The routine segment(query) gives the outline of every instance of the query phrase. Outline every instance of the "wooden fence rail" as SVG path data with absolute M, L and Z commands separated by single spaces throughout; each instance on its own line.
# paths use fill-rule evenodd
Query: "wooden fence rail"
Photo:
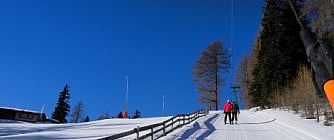
M 145 139 L 151 137 L 151 140 L 157 139 L 164 136 L 178 128 L 182 127 L 184 125 L 188 124 L 201 117 L 205 116 L 209 113 L 208 110 L 198 110 L 198 111 L 188 114 L 180 114 L 162 122 L 154 124 L 141 127 L 137 126 L 137 127 L 131 130 L 121 133 L 99 139 L 97 140 L 112 140 L 120 138 L 124 138 L 124 137 L 136 134 L 136 139 L 134 140 L 140 140 Z M 147 133 L 141 136 L 140 133 L 144 131 L 149 131 L 149 133 Z

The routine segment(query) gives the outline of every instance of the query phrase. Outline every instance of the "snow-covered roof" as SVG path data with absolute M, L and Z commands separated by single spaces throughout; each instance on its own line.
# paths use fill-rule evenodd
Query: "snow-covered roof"
M 0 109 L 4 109 L 18 111 L 25 112 L 36 113 L 40 114 L 40 112 L 36 111 L 29 110 L 23 109 L 14 108 L 8 107 L 0 107 Z

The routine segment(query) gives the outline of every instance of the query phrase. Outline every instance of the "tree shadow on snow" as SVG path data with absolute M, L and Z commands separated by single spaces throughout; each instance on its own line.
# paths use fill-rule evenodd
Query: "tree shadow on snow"
M 215 114 L 214 116 L 210 118 L 206 121 L 203 123 L 207 126 L 208 130 L 203 133 L 203 134 L 196 138 L 196 140 L 202 140 L 207 137 L 215 131 L 216 129 L 211 122 L 213 119 L 217 118 L 218 114 Z
M 181 136 L 182 137 L 178 139 L 180 140 L 183 140 L 188 138 L 194 133 L 198 130 L 201 129 L 199 123 L 197 122 L 195 122 L 192 127 L 191 129 L 187 129 Z

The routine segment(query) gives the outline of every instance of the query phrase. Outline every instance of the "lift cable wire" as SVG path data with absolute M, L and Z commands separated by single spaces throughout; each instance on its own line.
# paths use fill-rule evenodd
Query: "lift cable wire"
M 286 0 L 288 1 L 291 8 L 293 12 L 298 23 L 302 30 L 303 28 L 304 30 L 304 27 L 295 9 L 291 1 L 292 0 Z

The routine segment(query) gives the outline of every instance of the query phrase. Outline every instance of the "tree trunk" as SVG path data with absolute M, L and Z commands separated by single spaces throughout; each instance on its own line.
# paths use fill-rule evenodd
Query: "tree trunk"
M 332 119 L 333 123 L 334 121 L 334 112 L 332 107 L 331 106 Z
M 320 122 L 319 117 L 319 108 L 318 101 L 318 97 L 314 96 L 315 100 L 316 114 L 317 122 Z

